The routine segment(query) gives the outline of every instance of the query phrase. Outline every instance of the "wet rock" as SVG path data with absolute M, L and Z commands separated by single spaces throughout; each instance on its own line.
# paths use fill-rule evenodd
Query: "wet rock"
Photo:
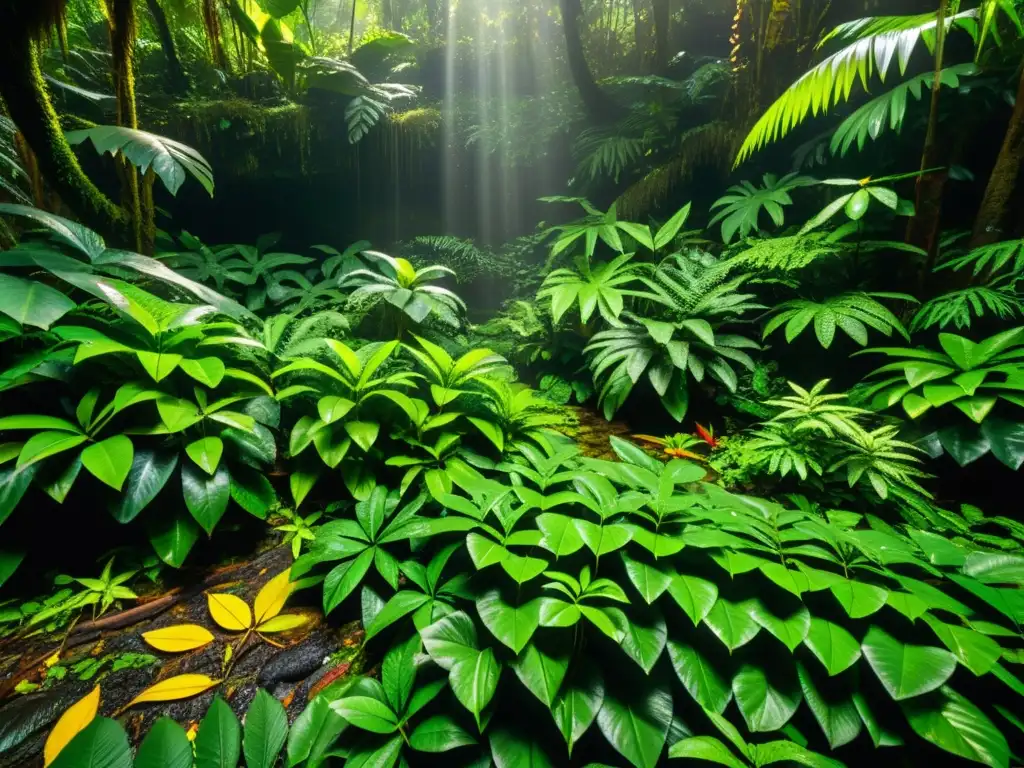
M 323 665 L 324 661 L 337 647 L 336 642 L 323 635 L 317 635 L 306 642 L 277 654 L 260 671 L 258 679 L 260 684 L 267 686 L 280 681 L 294 682 L 301 681 L 318 670 Z

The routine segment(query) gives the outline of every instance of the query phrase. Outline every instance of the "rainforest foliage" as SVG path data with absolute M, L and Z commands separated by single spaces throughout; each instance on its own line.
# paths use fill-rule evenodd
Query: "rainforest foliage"
M 884 5 L 814 0 L 339 0 L 0 0 L 0 585 L 0 763 L 38 740 L 37 763 L 60 768 L 487 765 L 716 765 L 1017 764 L 1024 750 L 1024 522 L 1016 498 L 1024 454 L 1024 200 L 1024 9 L 1015 0 L 919 0 Z M 355 152 L 342 200 L 321 200 L 324 221 L 361 194 L 364 175 L 396 179 L 417 161 L 430 181 L 430 224 L 411 239 L 318 243 L 303 231 L 270 232 L 238 208 L 248 240 L 215 243 L 202 213 L 220 193 L 218 131 L 241 146 L 249 129 L 282 155 L 310 152 L 310 167 L 274 180 L 276 200 L 304 194 L 324 145 Z M 125 668 L 162 670 L 191 653 L 214 667 L 156 676 L 116 698 L 97 658 L 82 672 L 88 692 L 44 712 L 15 671 L 24 643 L 48 644 L 34 672 L 45 687 L 69 674 L 60 656 L 77 623 L 120 628 L 156 597 L 153 585 L 204 594 L 202 615 L 141 633 Z M 330 625 L 359 620 L 367 673 L 328 678 L 290 718 L 294 694 L 262 689 L 239 707 L 229 675 L 252 648 L 283 648 L 318 614 Z M 270 542 L 290 565 L 263 575 L 249 598 L 196 582 L 197 568 L 250 554 Z M 528 178 L 543 180 L 537 225 L 516 228 Z M 175 722 L 173 704 L 205 695 L 210 704 L 199 722 Z M 468 189 L 480 226 L 467 229 L 458 213 Z M 298 132 L 275 132 L 279 115 L 300 115 Z M 140 730 L 137 712 L 168 712 Z

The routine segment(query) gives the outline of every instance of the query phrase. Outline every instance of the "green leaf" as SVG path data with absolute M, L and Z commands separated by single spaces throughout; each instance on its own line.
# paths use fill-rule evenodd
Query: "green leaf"
M 815 682 L 813 676 L 803 664 L 798 661 L 797 666 L 798 676 L 804 699 L 818 723 L 831 748 L 836 749 L 853 741 L 860 734 L 862 727 L 862 720 L 851 698 L 836 698 L 841 692 L 841 688 L 837 691 L 830 687 L 825 689 L 824 695 Z
M 331 708 L 341 717 L 354 727 L 380 734 L 389 734 L 395 732 L 398 728 L 398 719 L 394 712 L 384 703 L 374 698 L 367 696 L 353 696 L 343 698 L 331 704 Z
M 393 645 L 385 656 L 382 668 L 381 679 L 388 703 L 394 713 L 404 713 L 416 676 L 415 656 L 421 651 L 421 641 L 418 634 L 412 634 L 407 640 Z
M 296 719 L 288 734 L 286 754 L 288 766 L 296 766 L 305 761 L 307 768 L 318 768 L 326 759 L 338 737 L 347 725 L 343 718 L 334 712 L 326 695 L 318 695 L 305 707 Z
M 192 768 L 193 762 L 192 745 L 183 728 L 170 718 L 162 717 L 156 721 L 140 745 L 134 764 L 135 768 Z
M 52 232 L 63 242 L 69 245 L 87 257 L 90 262 L 94 261 L 107 249 L 102 237 L 83 225 L 34 207 L 12 204 L 0 204 L 0 213 L 9 215 L 22 216 L 29 218 L 41 224 Z
M 621 643 L 621 648 L 643 669 L 646 674 L 650 673 L 664 650 L 667 638 L 667 628 L 664 618 L 656 608 L 651 607 L 644 610 L 633 608 L 625 627 L 626 631 Z
M 752 600 L 747 603 L 750 607 L 750 613 L 755 622 L 768 631 L 785 645 L 790 652 L 794 651 L 804 640 L 808 634 L 811 622 L 811 615 L 807 608 L 801 605 L 792 613 L 783 618 L 776 615 L 767 609 L 760 600 Z
M 355 558 L 342 563 L 331 570 L 325 578 L 323 592 L 323 606 L 325 614 L 329 614 L 349 596 L 362 581 L 374 559 L 374 548 L 368 547 Z
M 968 628 L 944 623 L 930 614 L 925 614 L 924 619 L 940 640 L 956 657 L 959 662 L 978 676 L 986 674 L 998 663 L 1002 653 L 1002 648 L 996 641 L 981 633 Z
M 637 768 L 655 768 L 660 759 L 673 715 L 672 699 L 668 686 L 654 684 L 642 690 L 632 692 L 626 697 L 606 695 L 597 719 L 601 732 L 612 747 Z
M 180 513 L 172 515 L 156 516 L 148 521 L 150 526 L 149 531 L 150 542 L 159 558 L 168 565 L 177 568 L 182 566 L 189 552 L 199 538 L 199 529 L 191 517 Z
M 903 644 L 892 637 L 879 627 L 872 626 L 862 642 L 862 653 L 892 698 L 899 701 L 922 695 L 942 686 L 954 672 L 957 664 L 955 656 L 945 650 L 933 647 Z
M 584 546 L 584 540 L 574 519 L 565 515 L 549 513 L 542 513 L 536 517 L 537 528 L 542 532 L 543 536 L 540 543 L 546 549 L 558 557 L 574 554 Z
M 602 707 L 604 699 L 604 682 L 599 670 L 592 662 L 584 658 L 574 669 L 560 691 L 551 707 L 551 711 L 557 726 L 570 752 L 577 741 L 583 736 L 593 723 Z
M 481 713 L 493 697 L 498 685 L 501 667 L 490 648 L 482 651 L 477 651 L 474 656 L 455 663 L 450 670 L 449 683 L 456 697 L 476 718 L 479 725 Z
M 922 738 L 952 754 L 993 767 L 1005 768 L 1010 763 L 1010 751 L 1005 738 L 988 717 L 975 705 L 946 685 L 938 691 L 902 703 L 903 710 L 912 729 Z
M 1012 470 L 1017 471 L 1024 465 L 1024 422 L 1014 422 L 999 418 L 992 417 L 984 420 L 981 426 L 981 433 L 988 441 L 992 454 L 1001 462 Z
M 413 612 L 431 600 L 429 596 L 420 592 L 408 591 L 400 591 L 391 597 L 366 628 L 366 637 L 367 641 L 385 629 Z
M 538 741 L 530 735 L 524 734 L 505 727 L 496 727 L 490 736 L 491 758 L 496 768 L 554 768 L 555 764 L 549 758 Z
M 285 742 L 288 729 L 287 715 L 282 704 L 265 690 L 260 689 L 246 712 L 243 740 L 243 750 L 247 768 L 272 768 Z
M 732 691 L 728 681 L 720 674 L 711 661 L 695 648 L 669 639 L 667 646 L 674 669 L 683 685 L 696 702 L 707 710 L 720 714 L 724 711 L 732 697 Z
M 345 430 L 352 439 L 364 452 L 368 451 L 376 441 L 380 430 L 380 424 L 376 422 L 360 421 L 348 421 L 343 424 Z
M 223 453 L 224 445 L 220 437 L 205 437 L 189 443 L 186 447 L 186 453 L 197 465 L 211 475 L 215 473 Z
M 436 664 L 447 670 L 451 670 L 456 663 L 475 659 L 478 649 L 476 630 L 472 621 L 466 613 L 458 611 L 440 619 L 422 630 L 420 634 L 427 652 Z
M 0 273 L 0 311 L 22 324 L 47 329 L 61 317 L 76 306 L 65 294 L 45 284 Z
M 66 745 L 51 764 L 51 768 L 132 768 L 132 753 L 125 730 L 115 721 L 104 717 L 96 717 Z
M 528 643 L 538 627 L 540 618 L 540 599 L 534 599 L 520 605 L 513 605 L 506 603 L 498 589 L 491 589 L 475 601 L 479 617 L 484 624 L 499 641 L 510 648 L 518 655 Z
M 817 617 L 813 617 L 804 643 L 825 667 L 829 674 L 833 676 L 845 671 L 861 657 L 861 647 L 857 640 L 842 626 Z
M 190 464 L 185 463 L 181 469 L 183 494 L 186 506 L 194 519 L 209 536 L 225 513 L 230 499 L 230 477 L 226 467 L 222 464 L 212 476 L 203 473 Z
M 216 357 L 206 357 L 206 358 L 182 360 L 180 367 L 187 375 L 204 385 L 212 389 L 218 387 L 223 379 L 226 367 L 223 361 Z
M 630 580 L 648 605 L 654 603 L 671 585 L 675 574 L 670 565 L 661 560 L 654 564 L 649 564 L 631 557 L 626 551 L 622 550 L 620 555 Z
M 886 590 L 876 586 L 853 580 L 846 580 L 830 587 L 833 594 L 852 619 L 862 618 L 874 614 L 885 604 L 888 594 Z
M 770 680 L 764 669 L 747 664 L 739 670 L 733 680 L 732 689 L 738 706 L 751 732 L 765 732 L 779 730 L 786 724 L 796 711 L 801 699 L 800 689 L 796 680 L 784 678 L 785 672 L 778 670 L 779 674 Z
M 117 435 L 89 446 L 82 451 L 81 456 L 82 463 L 95 477 L 120 492 L 133 464 L 134 447 L 130 439 L 124 435 Z
M 8 549 L 0 549 L 0 588 L 4 584 L 17 569 L 24 559 L 25 555 L 24 551 L 16 551 Z M 2 739 L 0 739 L 0 744 L 2 744 Z
M 668 592 L 696 626 L 703 621 L 714 605 L 718 597 L 718 588 L 714 583 L 698 577 L 681 574 L 675 574 L 668 588 Z
M 269 510 L 277 501 L 276 493 L 268 478 L 261 472 L 251 468 L 239 466 L 231 472 L 231 485 L 230 494 L 232 499 L 244 510 L 258 519 L 265 520 Z
M 146 449 L 135 452 L 123 490 L 110 505 L 110 512 L 119 523 L 129 523 L 152 502 L 167 483 L 178 464 L 178 454 L 171 452 L 161 452 Z
M 691 207 L 691 203 L 687 203 L 668 220 L 658 231 L 654 237 L 654 250 L 659 250 L 670 244 L 685 223 L 689 215 Z
M 760 626 L 752 619 L 749 603 L 736 604 L 723 599 L 719 599 L 705 617 L 704 622 L 731 652 L 744 645 L 754 638 L 760 630 Z
M 524 686 L 547 706 L 552 707 L 569 667 L 570 655 L 567 648 L 558 648 L 556 652 L 551 652 L 546 643 L 530 642 L 517 657 L 508 663 Z
M 42 460 L 77 447 L 88 440 L 88 436 L 56 431 L 46 431 L 37 433 L 27 440 L 21 449 L 16 466 L 20 470 L 36 464 Z
M 476 740 L 457 724 L 455 720 L 446 714 L 439 714 L 422 721 L 409 735 L 409 745 L 417 751 L 429 753 L 440 753 L 449 751 L 456 748 L 475 744 Z
M 669 750 L 669 757 L 706 761 L 733 768 L 746 768 L 747 764 L 740 760 L 717 738 L 706 736 L 698 736 L 684 739 L 671 746 Z

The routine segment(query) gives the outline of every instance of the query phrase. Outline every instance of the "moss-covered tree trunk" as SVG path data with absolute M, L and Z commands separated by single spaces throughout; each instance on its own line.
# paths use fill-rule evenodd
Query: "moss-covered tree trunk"
M 0 25 L 4 38 L 0 51 L 0 92 L 9 114 L 36 158 L 40 172 L 55 193 L 85 224 L 121 244 L 128 245 L 130 228 L 127 213 L 103 194 L 84 173 L 72 149 L 66 140 L 57 115 L 50 100 L 39 66 L 31 28 L 16 24 L 17 14 L 0 7 Z
M 188 82 L 178 56 L 174 39 L 165 13 L 158 0 L 146 0 L 148 9 L 157 30 L 163 52 L 166 59 L 167 67 L 168 86 L 174 92 L 181 93 L 187 90 Z
M 615 103 L 597 84 L 587 63 L 580 32 L 580 21 L 582 14 L 580 0 L 559 0 L 566 45 L 568 62 L 573 79 L 589 118 L 600 123 L 610 122 L 618 117 L 621 111 Z
M 210 51 L 211 58 L 215 66 L 224 71 L 228 71 L 228 63 L 221 36 L 221 29 L 220 18 L 216 0 L 202 0 L 202 14 Z
M 1001 227 L 1006 214 L 1006 209 L 1019 177 L 1021 167 L 1024 162 L 1024 71 L 1022 71 L 1013 112 L 996 162 L 989 179 L 981 205 L 974 224 L 970 245 L 974 248 L 995 242 L 1001 238 L 1003 234 Z

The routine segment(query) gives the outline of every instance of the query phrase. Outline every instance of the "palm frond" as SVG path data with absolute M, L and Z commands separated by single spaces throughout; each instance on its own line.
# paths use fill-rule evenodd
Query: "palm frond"
M 974 286 L 944 294 L 928 301 L 916 313 L 911 323 L 911 330 L 916 331 L 924 330 L 937 326 L 942 330 L 952 324 L 958 329 L 969 328 L 974 320 L 988 316 L 994 316 L 1001 320 L 1013 320 L 1024 315 L 1024 305 L 1014 283 L 1007 278 L 992 281 L 989 285 Z
M 972 268 L 972 274 L 976 276 L 986 271 L 993 275 L 1007 269 L 1008 274 L 1014 275 L 1024 273 L 1024 239 L 1021 240 L 1002 241 L 974 249 L 967 253 L 947 260 L 940 265 L 937 269 L 951 269 L 955 271 L 968 267 Z
M 931 89 L 935 74 L 930 72 L 912 78 L 870 101 L 851 114 L 836 130 L 830 143 L 831 153 L 845 156 L 855 141 L 858 149 L 862 151 L 868 138 L 876 140 L 886 127 L 897 133 L 901 132 L 909 97 L 920 102 L 923 93 Z M 961 77 L 977 74 L 979 70 L 975 64 L 967 63 L 943 69 L 940 73 L 940 83 L 946 87 L 959 88 Z
M 894 61 L 903 75 L 914 50 L 922 39 L 930 50 L 934 43 L 937 18 L 935 13 L 911 16 L 870 17 L 846 23 L 836 28 L 819 43 L 819 47 L 833 40 L 853 41 L 837 52 L 829 56 L 799 78 L 772 104 L 751 130 L 742 144 L 734 164 L 738 165 L 763 147 L 785 136 L 812 115 L 823 114 L 841 101 L 849 101 L 857 79 L 867 91 L 870 79 L 876 74 L 883 83 Z M 976 26 L 977 10 L 973 9 L 953 15 L 946 19 L 947 29 L 956 26 L 972 29 Z

